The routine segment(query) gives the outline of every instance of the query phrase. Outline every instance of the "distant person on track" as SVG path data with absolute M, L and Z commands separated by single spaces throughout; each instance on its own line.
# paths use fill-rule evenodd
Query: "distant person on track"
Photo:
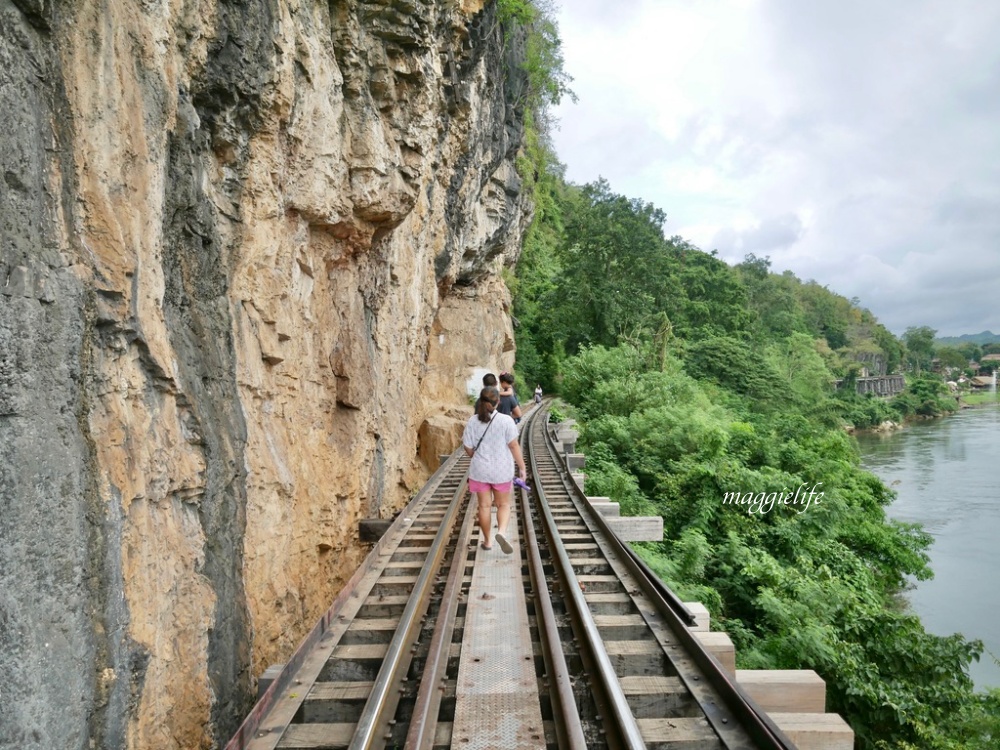
M 505 536 L 511 512 L 510 506 L 515 463 L 522 481 L 526 480 L 526 468 L 518 440 L 518 431 L 512 417 L 497 411 L 500 397 L 496 387 L 482 388 L 477 405 L 477 413 L 467 422 L 462 441 L 466 454 L 471 457 L 469 472 L 469 489 L 478 499 L 478 520 L 482 538 L 481 545 L 484 550 L 491 550 L 491 504 L 497 505 L 497 527 L 496 540 L 505 554 L 512 554 L 513 548 Z
M 541 385 L 536 383 L 536 387 L 534 391 L 534 402 L 537 406 L 541 402 L 543 393 Z
M 520 421 L 522 414 L 520 407 L 519 401 L 514 390 L 514 378 L 512 374 L 507 372 L 502 372 L 499 377 L 500 385 L 499 393 L 500 401 L 497 410 L 514 418 L 515 424 Z

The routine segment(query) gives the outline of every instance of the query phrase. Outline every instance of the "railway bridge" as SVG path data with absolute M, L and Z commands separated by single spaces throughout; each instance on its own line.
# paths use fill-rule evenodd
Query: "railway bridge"
M 466 482 L 468 460 L 461 449 L 447 459 L 374 545 L 365 562 L 286 664 L 268 671 L 259 699 L 226 750 L 329 749 L 497 750 L 604 749 L 851 750 L 854 735 L 839 715 L 826 713 L 823 681 L 811 671 L 736 671 L 732 644 L 725 633 L 709 632 L 706 608 L 676 599 L 626 543 L 662 534 L 662 519 L 622 518 L 608 498 L 588 498 L 583 492 L 583 457 L 573 453 L 575 436 L 565 428 L 548 424 L 547 403 L 527 414 L 520 433 L 533 491 L 518 490 L 508 536 L 514 554 L 482 549 Z

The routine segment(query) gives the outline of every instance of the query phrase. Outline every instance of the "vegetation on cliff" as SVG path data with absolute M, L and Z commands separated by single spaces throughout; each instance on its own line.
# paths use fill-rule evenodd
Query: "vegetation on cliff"
M 830 710 L 840 712 L 855 728 L 861 748 L 987 748 L 1000 735 L 999 694 L 975 695 L 966 667 L 982 653 L 979 641 L 931 635 L 898 601 L 909 577 L 926 578 L 930 537 L 918 527 L 888 520 L 885 510 L 893 495 L 877 478 L 861 469 L 856 445 L 843 426 L 871 424 L 916 413 L 939 413 L 953 404 L 940 377 L 915 369 L 905 394 L 888 403 L 834 387 L 835 380 L 856 378 L 863 370 L 885 373 L 910 363 L 912 352 L 865 309 L 813 281 L 771 272 L 768 259 L 749 256 L 734 268 L 678 237 L 664 237 L 665 213 L 645 201 L 615 194 L 605 181 L 577 187 L 566 183 L 550 150 L 535 162 L 537 209 L 513 283 L 519 370 L 522 382 L 540 382 L 572 404 L 582 428 L 581 444 L 588 457 L 588 493 L 619 499 L 625 512 L 662 515 L 666 526 L 663 542 L 636 545 L 649 564 L 683 597 L 703 601 L 736 644 L 740 665 L 749 668 L 814 668 L 827 680 Z M 809 507 L 797 499 L 812 491 Z

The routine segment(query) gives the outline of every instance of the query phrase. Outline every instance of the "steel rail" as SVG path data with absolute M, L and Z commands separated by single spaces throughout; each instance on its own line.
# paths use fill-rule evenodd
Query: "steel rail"
M 466 509 L 466 516 L 456 542 L 456 549 L 448 579 L 442 597 L 443 608 L 439 613 L 435 626 L 408 729 L 405 746 L 414 750 L 431 750 L 437 740 L 435 734 L 450 652 L 450 646 L 457 616 L 461 588 L 465 574 L 466 557 L 461 551 L 467 549 L 477 517 L 477 506 L 470 502 Z M 534 417 L 533 410 L 529 410 L 524 422 L 529 425 Z M 468 484 L 464 477 L 459 491 L 463 496 Z M 455 452 L 461 456 L 461 447 Z
M 595 509 L 577 489 L 564 480 L 570 498 L 581 515 L 595 524 L 602 533 L 604 540 L 637 581 L 648 598 L 654 605 L 686 652 L 706 677 L 705 682 L 679 668 L 676 673 L 687 690 L 694 696 L 712 727 L 727 746 L 736 728 L 709 693 L 714 690 L 732 714 L 736 725 L 744 730 L 754 741 L 758 750 L 796 750 L 796 746 L 725 670 L 722 666 L 705 648 L 688 627 L 690 614 L 673 592 L 658 578 L 638 555 L 614 533 L 605 517 Z M 560 459 L 555 449 L 551 435 L 546 430 L 544 437 L 549 454 L 558 463 Z
M 613 722 L 610 726 L 605 722 L 605 729 L 611 728 L 614 732 L 612 747 L 627 750 L 645 750 L 646 746 L 635 718 L 625 696 L 581 588 L 551 512 L 545 500 L 542 484 L 536 483 L 535 488 L 541 517 L 549 542 L 552 561 L 557 570 L 561 587 L 578 630 L 577 634 L 594 672 L 596 695 L 612 715 Z M 539 476 L 536 455 L 532 450 L 531 462 L 533 475 Z M 542 429 L 542 438 L 552 452 L 548 436 Z
M 468 547 L 476 517 L 471 503 L 467 506 L 465 519 L 459 532 L 451 567 L 442 598 L 442 608 L 438 615 L 425 666 L 410 722 L 406 739 L 405 747 L 414 750 L 431 750 L 434 744 L 442 693 L 444 689 L 443 683 L 446 677 L 450 646 L 457 616 L 461 588 L 465 574 Z M 464 479 L 460 486 L 460 492 L 464 495 L 467 483 Z
M 517 495 L 525 558 L 545 674 L 543 686 L 551 704 L 556 747 L 587 750 L 586 729 L 594 716 L 581 717 L 574 690 L 574 682 L 560 636 L 553 598 L 561 595 L 573 628 L 599 723 L 610 750 L 642 750 L 646 745 L 578 579 L 570 552 L 565 548 L 553 512 L 545 498 L 545 484 L 560 488 L 558 506 L 563 507 L 562 492 L 635 602 L 650 631 L 674 666 L 677 676 L 726 749 L 794 750 L 795 746 L 700 643 L 688 627 L 692 615 L 627 544 L 622 543 L 609 524 L 568 477 L 568 470 L 548 428 L 548 404 L 527 410 L 520 437 L 535 491 Z M 445 462 L 407 506 L 299 648 L 228 744 L 225 750 L 268 750 L 275 747 L 318 677 L 324 663 L 348 627 L 376 577 L 381 575 L 390 553 L 404 540 L 410 516 L 417 521 L 435 497 L 435 518 L 445 509 L 416 579 L 356 724 L 344 734 L 351 750 L 383 749 L 399 711 L 409 723 L 404 747 L 421 750 L 434 748 L 459 607 L 475 513 L 468 504 L 460 529 L 456 530 L 467 489 L 463 475 L 449 501 L 450 484 L 465 472 L 459 464 L 464 453 L 460 448 Z M 451 560 L 419 687 L 404 697 L 402 687 L 419 643 L 428 641 L 424 621 L 431 599 L 442 590 L 441 576 L 450 553 Z M 538 533 L 547 536 L 550 557 L 543 559 Z M 546 577 L 545 566 L 550 558 L 557 575 Z M 560 591 L 549 591 L 553 577 Z M 401 740 L 401 726 L 391 733 Z M 403 710 L 413 701 L 410 715 Z
M 573 691 L 570 673 L 562 646 L 550 593 L 546 581 L 543 564 L 534 527 L 534 519 L 528 492 L 519 490 L 519 507 L 526 545 L 529 572 L 536 609 L 536 619 L 540 619 L 539 632 L 553 711 L 553 717 L 557 738 L 556 747 L 572 750 L 587 750 L 588 746 Z M 530 439 L 525 439 L 539 411 L 536 407 L 531 412 L 531 420 L 522 431 L 522 449 L 530 462 L 531 454 Z
M 697 624 L 696 618 L 687 608 L 679 597 L 665 584 L 636 552 L 628 544 L 622 544 L 621 548 L 634 565 L 633 572 L 638 574 L 641 570 L 641 575 L 674 612 L 687 628 Z
M 759 743 L 757 747 L 773 750 L 796 750 L 796 746 L 753 699 L 704 648 L 688 627 L 689 623 L 676 608 L 675 603 L 680 601 L 670 589 L 628 545 L 624 545 L 629 557 L 643 574 L 644 580 L 656 590 L 666 604 L 678 618 L 680 625 L 667 615 L 666 620 L 691 657 L 708 676 L 710 685 L 718 690 L 723 701 L 750 736 Z M 726 728 L 725 717 L 717 717 L 715 711 L 706 711 L 706 716 L 717 730 Z M 691 615 L 685 606 L 683 612 Z M 681 676 L 682 682 L 689 683 Z
M 258 700 L 225 746 L 225 750 L 245 750 L 252 746 L 256 750 L 269 750 L 275 747 L 294 714 L 302 704 L 319 671 L 313 664 L 314 654 L 328 642 L 333 631 L 344 629 L 343 617 L 338 618 L 339 613 L 357 596 L 359 586 L 380 565 L 384 565 L 386 551 L 398 538 L 406 525 L 406 518 L 415 516 L 423 510 L 441 484 L 460 461 L 460 455 L 456 452 L 438 468 L 412 500 L 404 507 L 388 530 L 372 548 L 365 560 L 334 599 L 330 606 L 291 655 L 279 674 Z M 306 679 L 300 679 L 301 672 L 308 667 L 312 675 Z M 296 696 L 287 695 L 294 687 Z
M 376 747 L 377 738 L 384 735 L 398 703 L 399 689 L 411 660 L 409 651 L 417 640 L 421 627 L 421 619 L 427 609 L 434 579 L 440 569 L 459 507 L 464 497 L 465 484 L 464 480 L 455 492 L 418 576 L 361 714 L 355 732 L 349 745 L 349 750 L 371 750 Z

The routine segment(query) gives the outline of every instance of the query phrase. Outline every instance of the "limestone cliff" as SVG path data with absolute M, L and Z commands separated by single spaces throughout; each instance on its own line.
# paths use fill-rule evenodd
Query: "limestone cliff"
M 257 675 L 291 651 L 365 555 L 355 541 L 360 517 L 391 514 L 421 482 L 455 433 L 446 411 L 465 403 L 465 384 L 473 368 L 512 365 L 509 301 L 499 270 L 515 262 L 527 215 L 513 161 L 521 136 L 516 38 L 499 27 L 493 0 L 79 0 L 0 0 L 0 374 L 0 746 L 24 748 L 198 748 L 224 743 L 247 709 Z

